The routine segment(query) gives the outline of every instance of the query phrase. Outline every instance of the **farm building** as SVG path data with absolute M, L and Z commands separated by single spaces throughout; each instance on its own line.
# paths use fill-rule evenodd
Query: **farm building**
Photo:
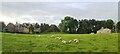
M 39 28 L 34 28 L 33 32 L 36 33 L 40 33 L 41 31 L 41 29 Z
M 6 26 L 4 23 L 5 22 L 0 22 L 0 32 L 4 32 L 3 31 Z
M 15 25 L 11 23 L 9 23 L 4 29 L 5 32 L 15 32 Z
M 105 28 L 104 30 L 103 26 L 101 29 L 97 31 L 97 34 L 104 33 L 111 33 L 111 29 Z
M 29 26 L 28 26 L 25 24 L 20 24 L 16 22 L 15 27 L 15 32 L 22 33 L 29 33 Z

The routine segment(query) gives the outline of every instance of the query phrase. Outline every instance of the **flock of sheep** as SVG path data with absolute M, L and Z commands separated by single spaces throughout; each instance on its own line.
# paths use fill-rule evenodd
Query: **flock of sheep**
M 75 39 L 67 41 L 60 37 L 56 37 L 53 35 L 52 34 L 51 38 L 55 38 L 56 39 L 61 40 L 62 43 L 67 44 L 65 43 L 70 43 L 74 42 L 75 43 L 79 43 L 79 40 L 77 39 Z

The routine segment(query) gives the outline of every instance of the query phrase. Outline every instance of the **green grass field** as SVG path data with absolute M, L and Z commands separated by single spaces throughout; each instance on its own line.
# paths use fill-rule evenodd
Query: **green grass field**
M 5 52 L 118 52 L 118 35 L 117 33 L 107 34 L 58 34 L 60 33 L 56 34 L 23 34 L 7 33 L 2 33 L 2 51 Z M 66 44 L 63 43 L 59 40 L 54 39 L 56 38 L 52 38 L 49 36 L 54 35 L 57 37 L 61 37 L 65 40 L 67 41 L 69 40 L 78 39 L 81 41 L 78 43 L 73 43 L 75 42 L 70 43 L 66 43 Z

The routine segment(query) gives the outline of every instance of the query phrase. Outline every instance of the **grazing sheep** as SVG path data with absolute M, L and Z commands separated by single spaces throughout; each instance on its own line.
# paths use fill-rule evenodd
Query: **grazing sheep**
M 69 40 L 69 43 L 73 42 L 71 41 L 73 40 Z
M 56 37 L 53 35 L 49 37 L 54 38 Z
M 77 43 L 80 41 L 77 39 L 72 40 Z
M 57 39 L 62 40 L 62 38 L 60 37 Z
M 54 38 L 57 39 L 59 39 L 59 37 Z
M 63 43 L 67 43 L 67 41 L 63 40 L 62 41 Z
M 76 43 L 79 43 L 79 40 L 77 40 Z

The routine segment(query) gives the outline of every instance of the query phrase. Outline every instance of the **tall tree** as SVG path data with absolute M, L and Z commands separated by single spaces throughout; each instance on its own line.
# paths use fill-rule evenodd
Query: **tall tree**
M 50 25 L 50 28 L 46 31 L 49 32 L 60 32 L 59 28 L 55 25 Z
M 105 24 L 105 27 L 111 29 L 114 27 L 114 21 L 110 19 L 108 19 Z
M 94 26 L 94 30 L 93 28 L 94 32 L 95 33 L 100 29 L 102 28 L 100 27 L 105 27 L 105 22 L 107 21 L 104 20 L 100 20 L 102 21 L 96 21 L 95 25 Z
M 62 32 L 71 33 L 76 33 L 76 31 L 78 27 L 78 21 L 72 17 L 68 16 L 66 16 L 63 21 L 62 19 L 60 25 L 59 23 L 59 28 L 60 28 Z
M 117 31 L 120 32 L 120 21 L 118 22 L 117 23 Z
M 47 31 L 49 28 L 50 27 L 49 24 L 42 23 L 40 27 L 41 28 L 41 32 L 47 32 Z
M 34 27 L 37 28 L 41 27 L 40 26 L 37 22 Z
M 79 20 L 79 24 L 78 27 L 79 25 L 77 32 L 77 33 L 86 34 L 84 33 L 89 33 L 90 31 L 89 25 L 90 25 L 88 20 L 86 19 L 82 20 Z
M 32 33 L 33 33 L 34 28 L 32 24 L 30 24 L 29 28 L 29 32 Z

